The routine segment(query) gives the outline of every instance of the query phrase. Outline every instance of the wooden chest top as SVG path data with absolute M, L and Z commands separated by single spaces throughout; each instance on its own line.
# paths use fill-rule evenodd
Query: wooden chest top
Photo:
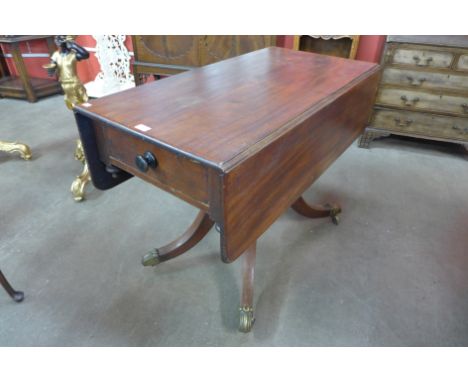
M 364 77 L 378 69 L 374 64 L 272 47 L 193 70 L 159 81 L 138 87 L 100 99 L 90 101 L 91 107 L 78 106 L 77 111 L 130 131 L 147 139 L 215 168 L 225 171 L 262 149 L 278 136 L 294 126 L 347 91 Z

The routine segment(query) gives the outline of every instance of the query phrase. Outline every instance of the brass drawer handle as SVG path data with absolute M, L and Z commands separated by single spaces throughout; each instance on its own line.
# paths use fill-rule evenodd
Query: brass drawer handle
M 396 117 L 394 119 L 396 126 L 403 127 L 407 127 L 409 126 L 414 122 L 410 119 L 406 119 L 403 123 L 400 118 Z
M 420 86 L 424 83 L 423 82 L 427 80 L 426 78 L 422 77 L 418 79 L 414 79 L 413 77 L 409 76 L 407 76 L 407 78 L 410 83 L 410 85 L 415 86 Z
M 468 113 L 468 104 L 464 103 L 462 104 L 461 105 L 462 109 L 463 107 L 463 112 L 466 113 Z
M 400 118 L 395 118 L 394 120 L 396 125 L 400 127 L 407 127 L 411 125 L 413 121 L 410 119 L 406 119 L 403 123 Z
M 433 58 L 431 57 L 426 58 L 425 60 L 420 60 L 422 59 L 418 56 L 413 56 L 413 60 L 414 60 L 417 66 L 428 66 L 431 64 L 429 63 L 433 61 Z M 421 63 L 421 61 L 425 62 L 425 64 L 423 63 Z
M 419 97 L 415 97 L 411 100 L 407 100 L 409 99 L 404 95 L 403 94 L 400 98 L 403 102 L 405 106 L 409 106 L 410 107 L 415 106 L 416 103 L 420 101 Z

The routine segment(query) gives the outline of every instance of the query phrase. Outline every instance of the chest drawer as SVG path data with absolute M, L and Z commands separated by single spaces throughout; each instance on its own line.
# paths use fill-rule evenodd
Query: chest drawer
M 457 70 L 468 71 L 468 54 L 463 54 L 462 56 L 461 54 L 457 63 L 456 68 Z
M 430 89 L 446 89 L 464 92 L 468 94 L 468 75 L 447 73 L 427 72 L 415 70 L 402 69 L 393 67 L 386 67 L 383 72 L 382 81 L 383 84 L 397 85 L 410 86 L 415 88 Z M 467 71 L 468 69 L 468 56 L 467 58 Z
M 379 90 L 376 103 L 380 105 L 385 105 L 403 108 L 411 110 L 421 110 L 438 112 L 455 114 L 463 116 L 468 116 L 468 96 L 460 96 L 448 95 L 403 89 L 398 88 L 386 87 Z
M 151 183 L 199 207 L 206 207 L 209 203 L 208 180 L 208 169 L 200 163 L 167 150 L 162 147 L 119 129 L 100 124 L 96 125 L 99 149 L 102 156 L 101 160 L 110 164 Z M 145 153 L 149 153 L 155 158 L 155 163 L 143 170 L 137 164 L 138 158 L 141 163 L 142 159 L 136 157 L 141 156 L 147 162 Z
M 391 62 L 395 64 L 412 65 L 420 67 L 445 68 L 449 68 L 455 55 L 449 52 L 443 52 L 426 49 L 422 49 L 416 48 L 396 48 L 393 55 Z
M 372 127 L 378 128 L 411 134 L 459 140 L 468 141 L 468 119 L 462 118 L 443 116 L 421 113 L 417 113 L 398 110 L 376 109 L 372 116 L 371 123 Z

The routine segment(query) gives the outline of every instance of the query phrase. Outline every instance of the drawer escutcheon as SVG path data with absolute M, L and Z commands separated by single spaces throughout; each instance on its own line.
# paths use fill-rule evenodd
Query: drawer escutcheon
M 394 119 L 396 126 L 402 127 L 406 127 L 410 126 L 413 122 L 414 121 L 410 119 L 406 119 L 403 123 L 399 117 L 394 118 Z
M 425 59 L 421 59 L 420 57 L 415 55 L 414 57 L 413 55 L 413 59 L 418 67 L 419 66 L 426 67 L 431 65 L 429 64 L 433 61 L 433 57 L 429 57 Z
M 419 97 L 415 97 L 411 100 L 410 101 L 406 95 L 402 95 L 400 98 L 403 102 L 405 106 L 415 106 L 416 103 L 420 101 L 420 99 Z

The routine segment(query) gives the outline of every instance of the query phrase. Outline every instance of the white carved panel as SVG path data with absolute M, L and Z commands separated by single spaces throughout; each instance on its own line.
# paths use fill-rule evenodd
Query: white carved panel
M 126 35 L 92 35 L 96 42 L 96 57 L 99 62 L 101 70 L 96 77 L 94 81 L 84 84 L 89 96 L 97 98 L 124 90 L 135 86 L 134 78 L 130 70 L 130 55 L 124 43 Z

